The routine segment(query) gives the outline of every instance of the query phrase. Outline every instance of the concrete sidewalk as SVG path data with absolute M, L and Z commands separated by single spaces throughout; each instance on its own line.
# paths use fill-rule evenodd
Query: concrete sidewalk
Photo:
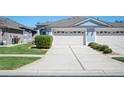
M 0 54 L 0 57 L 43 57 L 44 55 L 31 54 Z

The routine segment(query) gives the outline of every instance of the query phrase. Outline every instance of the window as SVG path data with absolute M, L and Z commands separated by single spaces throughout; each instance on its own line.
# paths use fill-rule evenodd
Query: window
M 118 33 L 119 33 L 119 31 L 115 32 Z
M 72 32 L 75 33 L 76 33 L 76 31 Z
M 104 31 L 104 33 L 107 33 L 107 31 Z
M 80 31 L 77 32 L 80 33 Z

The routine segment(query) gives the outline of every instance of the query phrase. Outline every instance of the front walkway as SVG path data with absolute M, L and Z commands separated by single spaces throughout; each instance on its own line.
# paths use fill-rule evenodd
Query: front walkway
M 38 60 L 37 61 L 22 67 L 16 70 L 10 71 L 11 70 L 4 71 L 0 71 L 0 75 L 7 76 L 124 76 L 124 63 L 111 59 L 111 57 L 104 55 L 86 46 L 81 45 L 76 43 L 75 45 L 74 43 L 72 44 L 69 43 L 63 44 L 58 43 L 60 44 L 55 43 L 52 47 L 42 59 Z

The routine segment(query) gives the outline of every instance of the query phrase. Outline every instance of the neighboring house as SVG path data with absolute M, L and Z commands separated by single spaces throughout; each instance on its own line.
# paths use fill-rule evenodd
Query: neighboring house
M 36 34 L 36 31 L 31 28 L 28 27 L 14 21 L 4 17 L 0 17 L 0 43 L 5 45 L 12 44 L 22 43 L 31 41 L 33 36 Z
M 85 40 L 84 42 L 85 44 L 89 42 L 94 41 L 96 40 L 96 36 L 119 36 L 124 35 L 124 23 L 107 22 L 94 18 L 89 18 L 77 17 L 73 17 L 71 18 L 65 19 L 53 22 L 48 22 L 35 25 L 37 26 L 37 33 L 40 34 L 45 34 L 57 36 L 84 36 L 84 40 Z

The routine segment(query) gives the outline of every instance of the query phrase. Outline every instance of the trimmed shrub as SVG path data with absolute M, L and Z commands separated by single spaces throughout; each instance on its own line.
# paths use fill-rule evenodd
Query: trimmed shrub
M 51 47 L 53 39 L 53 37 L 48 35 L 39 35 L 35 37 L 35 44 L 37 48 L 41 48 L 48 49 Z
M 105 49 L 110 48 L 106 45 L 101 45 L 98 50 L 100 51 L 104 51 Z
M 112 49 L 111 48 L 107 48 L 102 52 L 105 54 L 112 53 Z
M 99 48 L 99 44 L 94 42 L 92 43 L 90 43 L 90 47 L 94 49 L 98 49 Z
M 90 47 L 99 51 L 103 51 L 104 54 L 112 53 L 112 49 L 110 48 L 108 47 L 110 46 L 104 45 L 103 45 L 93 42 L 89 43 L 88 46 L 90 46 Z
M 97 47 L 98 52 L 99 50 L 100 48 L 101 50 L 102 45 L 100 43 Z
M 95 42 L 91 42 L 87 45 L 90 46 L 98 44 Z
M 97 44 L 94 49 L 99 50 L 102 46 L 103 45 Z
M 96 49 L 97 49 L 99 45 L 97 44 L 93 44 L 91 47 L 91 48 Z

